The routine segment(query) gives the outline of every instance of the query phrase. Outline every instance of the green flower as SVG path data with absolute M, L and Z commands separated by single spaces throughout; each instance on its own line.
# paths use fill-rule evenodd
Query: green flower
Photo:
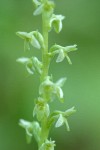
M 53 27 L 54 27 L 54 29 L 58 34 L 62 29 L 62 21 L 65 17 L 61 15 L 56 15 L 54 13 L 50 19 L 49 25 L 50 29 Z
M 38 49 L 39 49 L 44 46 L 44 40 L 42 35 L 40 35 L 42 34 L 37 31 L 33 31 L 28 33 L 26 32 L 17 32 L 17 34 L 20 38 L 24 39 L 24 43 L 25 41 L 24 45 L 25 49 L 31 50 L 30 49 L 30 44 L 34 47 Z
M 27 72 L 30 74 L 34 74 L 35 70 L 36 71 L 40 74 L 42 73 L 42 69 L 43 65 L 38 59 L 37 57 L 28 58 L 24 57 L 20 58 L 19 59 L 18 57 L 17 62 L 19 62 L 25 65 L 26 67 Z
M 67 131 L 71 131 L 70 130 L 67 119 L 68 117 L 76 112 L 75 107 L 73 107 L 69 109 L 63 112 L 64 111 L 59 111 L 57 110 L 53 112 L 50 116 L 48 120 L 48 127 L 49 127 L 56 121 L 55 127 L 57 128 L 60 127 L 65 124 L 67 129 Z
M 55 45 L 51 47 L 50 52 L 51 52 L 51 56 L 55 56 L 53 55 L 58 54 L 58 56 L 56 60 L 57 63 L 62 62 L 66 57 L 67 59 L 69 64 L 73 64 L 72 63 L 68 55 L 68 53 L 72 51 L 76 51 L 77 50 L 76 46 L 77 48 L 77 45 L 67 46 L 65 47 L 58 45 L 55 44 Z
M 52 94 L 58 95 L 57 96 L 62 102 L 63 98 L 63 92 L 61 88 L 64 84 L 66 80 L 66 78 L 62 78 L 55 83 L 51 81 L 51 77 L 49 76 L 47 76 L 43 82 L 41 84 L 39 88 L 39 94 L 42 95 L 46 96 L 47 99 L 50 100 L 52 99 Z
M 38 120 L 41 121 L 44 117 L 48 117 L 50 113 L 49 106 L 43 99 L 39 97 L 37 101 L 36 100 L 36 104 L 33 111 L 33 118 L 36 114 Z
M 41 146 L 39 149 L 40 150 L 54 150 L 55 142 L 56 141 L 52 141 L 50 140 L 49 142 L 48 138 Z

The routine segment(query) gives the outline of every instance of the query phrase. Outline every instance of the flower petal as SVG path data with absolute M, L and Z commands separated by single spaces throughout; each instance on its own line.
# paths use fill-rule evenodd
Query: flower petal
M 62 62 L 64 60 L 65 56 L 63 49 L 62 49 L 58 51 L 60 52 L 59 53 L 58 56 L 56 60 L 57 63 Z

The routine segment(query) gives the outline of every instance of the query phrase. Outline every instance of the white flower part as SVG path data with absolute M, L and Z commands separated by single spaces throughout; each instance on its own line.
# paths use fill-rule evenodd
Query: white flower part
M 76 51 L 77 49 L 77 45 L 75 44 L 76 45 L 66 46 L 65 48 L 65 52 L 67 52 Z
M 33 124 L 33 132 L 35 139 L 39 141 L 40 139 L 41 129 L 40 124 L 36 121 L 34 121 Z
M 64 123 L 64 119 L 62 115 L 63 114 L 60 114 L 58 119 L 55 125 L 56 128 L 62 126 Z
M 60 79 L 56 82 L 56 85 L 62 87 L 66 81 L 67 79 L 68 78 L 64 77 Z
M 33 66 L 32 62 L 29 62 L 26 64 L 26 68 L 29 74 L 34 74 L 35 68 Z
M 48 117 L 50 113 L 49 105 L 47 104 L 46 103 L 45 110 L 45 115 Z
M 35 32 L 33 33 L 36 38 L 39 42 L 42 48 L 43 46 L 44 48 L 44 39 L 41 33 L 37 31 L 33 31 Z
M 19 125 L 23 127 L 24 128 L 25 128 L 30 126 L 30 122 L 23 119 L 20 119 L 19 121 Z
M 65 117 L 67 117 L 71 115 L 76 112 L 75 107 L 73 107 L 67 110 L 63 113 Z
M 21 63 L 24 64 L 28 62 L 29 60 L 29 58 L 23 57 L 22 58 L 18 58 L 16 61 Z
M 32 46 L 38 49 L 42 48 L 41 47 L 38 40 L 36 39 L 34 35 L 32 35 L 30 42 Z
M 31 39 L 32 35 L 33 35 L 33 31 L 29 33 L 25 32 L 22 32 L 20 31 L 16 33 L 19 37 L 23 39 L 28 39 L 26 40 Z
M 70 132 L 70 129 L 67 119 L 63 117 L 64 118 L 64 122 L 66 126 L 68 132 L 69 130 Z
M 42 73 L 42 69 L 43 65 L 38 59 L 37 57 L 32 57 L 33 63 L 39 74 L 40 73 L 41 74 Z
M 58 56 L 56 60 L 57 63 L 62 62 L 64 60 L 65 56 L 63 49 L 62 49 L 58 51 L 60 52 L 59 53 Z
M 44 5 L 42 3 L 41 6 L 40 4 L 34 12 L 33 15 L 36 15 L 34 16 L 39 15 L 42 13 L 43 7 Z
M 69 64 L 71 65 L 72 64 L 71 60 L 66 52 L 65 57 L 66 57 Z
M 57 85 L 56 90 L 57 96 L 61 99 L 63 99 L 63 93 L 62 89 L 58 86 Z

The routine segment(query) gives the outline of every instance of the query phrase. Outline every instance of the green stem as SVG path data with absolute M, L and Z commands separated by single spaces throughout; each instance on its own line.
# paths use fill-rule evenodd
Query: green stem
M 42 16 L 42 21 L 43 25 L 42 26 L 44 41 L 44 48 L 42 50 L 42 56 L 43 70 L 41 77 L 41 81 L 42 83 L 47 75 L 48 77 L 49 64 L 48 49 L 48 21 L 49 19 L 46 11 L 44 10 L 43 9 Z M 42 129 L 41 133 L 41 137 L 40 137 L 41 139 L 39 145 L 39 147 L 43 144 L 46 139 L 48 138 L 49 130 L 47 127 L 47 118 L 46 116 L 42 119 L 41 124 L 41 131 Z M 42 1 L 45 6 L 45 3 L 49 0 L 44 0 Z
M 43 68 L 42 79 L 40 80 L 42 80 L 47 76 L 48 76 L 49 63 L 48 52 L 48 16 L 46 11 L 44 9 L 42 13 L 42 18 L 43 26 L 42 26 L 44 41 L 44 45 L 45 45 L 42 52 L 42 58 Z M 43 0 L 44 5 L 47 1 L 48 0 Z

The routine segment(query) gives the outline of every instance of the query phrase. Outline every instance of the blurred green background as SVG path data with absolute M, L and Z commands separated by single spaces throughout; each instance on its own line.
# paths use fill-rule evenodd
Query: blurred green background
M 60 64 L 56 64 L 54 59 L 51 64 L 50 71 L 54 76 L 55 81 L 61 77 L 67 76 L 68 79 L 63 89 L 65 94 L 65 104 L 60 104 L 57 100 L 51 106 L 53 111 L 55 109 L 60 109 L 64 110 L 73 106 L 75 106 L 78 112 L 68 119 L 70 126 L 71 130 L 70 132 L 66 132 L 65 126 L 58 129 L 51 129 L 51 135 L 52 139 L 56 141 L 57 146 L 56 146 L 55 150 L 100 150 L 100 0 L 65 0 L 61 1 L 59 0 L 55 0 L 56 4 L 55 14 L 62 14 L 66 16 L 66 18 L 63 22 L 63 29 L 61 33 L 57 35 L 54 31 L 50 32 L 49 38 L 50 46 L 54 43 L 65 45 L 78 44 L 78 51 L 71 53 L 70 55 L 73 65 L 68 65 L 67 60 Z M 34 105 L 34 99 L 38 94 L 38 87 L 39 83 L 37 74 L 29 77 L 25 69 L 22 65 L 16 63 L 16 59 L 23 56 L 31 55 L 36 55 L 40 57 L 40 51 L 23 52 L 23 41 L 15 35 L 16 31 L 24 31 L 29 32 L 33 30 L 39 29 L 41 32 L 41 17 L 33 17 L 32 13 L 34 9 L 31 0 L 0 0 L 0 150 L 36 150 L 37 148 L 35 141 L 29 145 L 26 144 L 25 134 L 24 130 L 18 126 L 18 121 L 21 117 L 27 120 L 32 120 L 32 113 Z

